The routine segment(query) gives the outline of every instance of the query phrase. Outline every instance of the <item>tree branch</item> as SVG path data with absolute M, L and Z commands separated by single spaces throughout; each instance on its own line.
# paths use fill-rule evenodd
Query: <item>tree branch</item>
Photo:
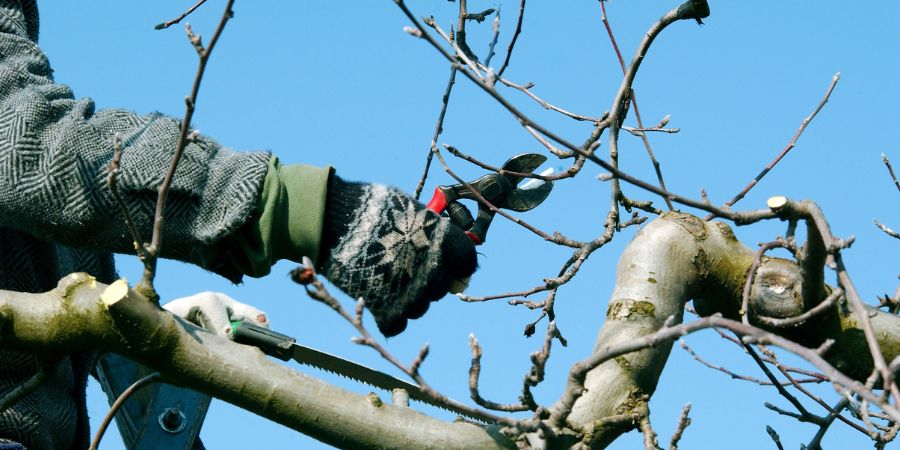
M 213 396 L 337 447 L 384 448 L 403 442 L 410 448 L 514 448 L 513 442 L 501 434 L 498 426 L 481 426 L 463 422 L 449 423 L 431 418 L 408 408 L 371 400 L 367 397 L 348 392 L 274 362 L 254 347 L 240 345 L 199 328 L 150 303 L 120 280 L 107 287 L 85 274 L 73 274 L 63 279 L 55 290 L 39 294 L 30 294 L 0 291 L 0 348 L 38 353 L 51 350 L 58 353 L 91 350 L 111 351 L 135 360 L 161 373 L 165 382 L 178 384 Z

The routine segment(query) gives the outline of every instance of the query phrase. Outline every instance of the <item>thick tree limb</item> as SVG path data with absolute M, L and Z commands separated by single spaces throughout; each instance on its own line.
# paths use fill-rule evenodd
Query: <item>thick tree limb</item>
M 93 349 L 115 352 L 136 360 L 163 374 L 166 382 L 179 384 L 216 397 L 337 447 L 351 448 L 514 448 L 513 442 L 499 433 L 498 427 L 439 421 L 409 408 L 393 405 L 348 392 L 273 362 L 255 348 L 236 344 L 185 322 L 139 296 L 122 279 L 107 287 L 85 274 L 73 274 L 63 279 L 55 290 L 40 294 L 27 294 L 0 290 L 0 348 L 42 353 L 51 352 L 58 354 Z
M 728 226 L 717 222 L 705 222 L 694 216 L 678 213 L 667 213 L 643 228 L 625 250 L 618 264 L 616 283 L 592 357 L 573 367 L 566 393 L 553 409 L 550 420 L 557 427 L 567 426 L 584 430 L 584 442 L 602 448 L 621 434 L 635 428 L 640 421 L 609 420 L 626 414 L 640 419 L 645 403 L 653 393 L 675 337 L 714 323 L 755 339 L 764 338 L 793 352 L 798 352 L 837 382 L 855 391 L 866 389 L 857 381 L 867 379 L 874 366 L 862 327 L 853 312 L 854 306 L 838 303 L 828 312 L 791 329 L 778 331 L 782 337 L 761 334 L 764 330 L 732 321 L 740 319 L 742 291 L 748 270 L 755 259 L 754 252 L 739 243 Z M 766 257 L 752 287 L 750 300 L 751 324 L 758 323 L 756 316 L 790 317 L 802 314 L 815 304 L 803 301 L 803 293 L 819 291 L 803 288 L 806 272 L 796 262 Z M 884 359 L 891 360 L 900 353 L 900 317 L 866 308 Z M 722 314 L 726 318 L 682 327 L 671 327 L 681 321 L 684 304 L 690 299 L 700 315 Z M 814 349 L 830 338 L 836 343 L 821 358 Z M 663 329 L 671 330 L 667 337 L 656 333 Z M 879 399 L 869 391 L 872 400 Z

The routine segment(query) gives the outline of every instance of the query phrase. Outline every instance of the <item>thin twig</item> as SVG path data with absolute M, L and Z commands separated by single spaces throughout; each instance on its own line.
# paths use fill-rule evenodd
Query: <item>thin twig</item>
M 155 25 L 155 30 L 161 30 L 169 27 L 173 25 L 178 23 L 196 10 L 200 6 L 206 2 L 206 0 L 199 0 L 199 1 L 179 16 L 174 19 L 170 20 L 166 22 Z
M 501 78 L 509 63 L 513 52 L 514 47 L 522 30 L 522 26 L 525 9 L 526 0 L 521 0 L 520 3 L 516 27 L 511 40 L 508 46 L 504 61 L 497 73 L 497 77 Z
M 443 130 L 443 124 L 452 90 L 455 83 L 457 68 L 452 66 L 450 72 L 448 82 L 442 97 L 442 105 L 438 117 L 428 153 L 424 170 L 419 182 L 415 190 L 414 197 L 418 201 L 429 173 L 430 168 L 434 155 L 434 151 L 437 147 L 437 142 Z
M 499 6 L 492 22 L 492 37 L 489 46 L 487 55 L 485 59 L 485 66 L 490 67 L 490 63 L 492 59 L 495 54 L 495 47 L 498 41 L 499 36 L 500 16 L 500 11 Z
M 831 408 L 832 410 L 826 417 L 824 422 L 819 425 L 819 429 L 807 446 L 807 449 L 812 450 L 821 450 L 821 441 L 829 428 L 836 418 L 839 417 L 841 411 L 845 408 L 849 401 L 844 397 L 842 397 L 835 406 Z
M 550 417 L 550 423 L 559 426 L 563 425 L 575 402 L 584 392 L 583 384 L 587 373 L 601 364 L 614 358 L 673 340 L 679 337 L 704 329 L 717 327 L 729 330 L 741 336 L 744 342 L 777 346 L 801 357 L 823 372 L 836 385 L 844 388 L 875 404 L 894 420 L 900 420 L 900 410 L 859 382 L 850 378 L 829 363 L 814 349 L 808 348 L 782 337 L 753 326 L 723 318 L 719 315 L 714 315 L 691 322 L 662 328 L 654 333 L 637 338 L 613 347 L 596 348 L 593 354 L 571 367 L 567 387 Z
M 677 450 L 678 446 L 678 443 L 682 437 L 685 430 L 692 422 L 689 415 L 692 406 L 689 401 L 683 408 L 679 418 L 678 424 L 670 440 L 669 450 Z
M 731 207 L 739 201 L 771 170 L 780 162 L 795 145 L 798 139 L 802 134 L 806 128 L 828 101 L 832 92 L 840 78 L 840 71 L 833 76 L 829 85 L 823 98 L 811 114 L 805 118 L 796 132 L 788 144 L 775 159 L 771 162 L 743 189 L 734 197 L 725 203 L 725 207 Z
M 627 71 L 624 60 L 622 56 L 607 17 L 604 0 L 600 2 L 602 13 L 602 20 L 619 62 L 623 75 L 626 75 Z M 661 167 L 653 152 L 648 139 L 645 133 L 640 133 L 639 135 L 647 152 L 656 173 L 660 188 L 663 190 L 667 190 L 661 171 Z M 632 90 L 631 95 L 632 106 L 634 110 L 636 121 L 638 125 L 638 129 L 645 129 L 639 112 L 637 100 L 634 92 Z M 669 210 L 675 210 L 672 201 L 667 197 L 663 197 Z M 626 130 L 632 132 L 633 135 L 635 131 Z
M 545 109 L 557 112 L 573 119 L 580 121 L 584 121 L 596 123 L 603 119 L 574 113 L 549 103 L 536 95 L 532 92 L 533 84 L 529 83 L 522 85 L 513 82 L 504 78 L 498 78 L 498 81 L 504 85 L 508 86 L 525 94 L 531 98 L 539 104 Z
M 679 133 L 681 129 L 677 128 L 661 128 L 657 127 L 653 128 L 637 128 L 624 125 L 620 128 L 636 136 L 641 136 L 647 132 L 659 132 L 671 134 Z
M 186 147 L 191 140 L 194 133 L 190 129 L 192 117 L 194 113 L 202 79 L 210 56 L 218 41 L 227 22 L 234 14 L 232 8 L 234 0 L 228 0 L 220 20 L 208 45 L 204 47 L 199 36 L 195 35 L 189 25 L 185 25 L 191 43 L 197 51 L 199 60 L 197 69 L 190 95 L 185 98 L 186 109 L 177 143 L 168 170 L 158 190 L 158 197 L 154 217 L 153 232 L 150 243 L 146 249 L 148 263 L 141 280 L 135 289 L 153 300 L 159 300 L 152 285 L 156 274 L 156 262 L 161 253 L 162 239 L 162 230 L 165 220 L 165 206 L 171 184 L 182 155 Z
M 89 449 L 96 450 L 108 427 L 116 414 L 124 402 L 133 394 L 137 391 L 159 380 L 161 376 L 160 372 L 155 372 L 138 380 L 121 393 L 112 406 L 97 430 Z
M 721 217 L 733 221 L 739 225 L 747 225 L 762 220 L 770 219 L 775 216 L 769 211 L 762 210 L 738 213 L 715 207 L 711 205 L 661 189 L 657 186 L 643 181 L 620 170 L 612 164 L 594 155 L 587 146 L 581 147 L 576 145 L 539 124 L 520 111 L 501 95 L 496 90 L 466 68 L 455 61 L 455 56 L 446 51 L 417 19 L 405 4 L 404 0 L 395 0 L 395 3 L 418 31 L 417 36 L 424 39 L 446 59 L 457 67 L 459 71 L 492 97 L 518 120 L 523 127 L 529 128 L 535 132 L 586 158 L 611 173 L 616 178 L 631 184 L 641 189 L 669 198 L 674 202 L 705 211 L 711 213 L 716 217 Z M 679 19 L 694 19 L 693 10 L 689 8 L 684 10 Z M 598 125 L 589 142 L 594 142 L 596 133 L 606 127 L 602 125 Z
M 768 251 L 775 248 L 787 248 L 791 246 L 790 242 L 782 238 L 779 238 L 774 241 L 762 244 L 756 253 L 754 260 L 748 272 L 748 274 L 743 286 L 741 308 L 739 312 L 742 323 L 749 324 L 749 300 L 756 273 L 763 261 L 764 254 Z
M 896 403 L 900 403 L 900 394 L 896 385 L 893 381 L 894 378 L 888 367 L 880 348 L 865 305 L 855 288 L 854 284 L 844 266 L 840 250 L 845 247 L 849 246 L 852 240 L 841 240 L 834 237 L 822 211 L 815 203 L 808 201 L 795 202 L 782 197 L 773 197 L 768 200 L 768 206 L 783 219 L 796 219 L 801 218 L 808 223 L 812 223 L 819 232 L 824 246 L 828 254 L 829 265 L 837 274 L 839 285 L 843 288 L 850 303 L 851 308 L 863 331 L 875 368 L 881 375 L 885 391 L 890 393 Z
M 477 404 L 485 408 L 498 411 L 513 412 L 518 412 L 530 410 L 528 406 L 522 403 L 516 404 L 501 404 L 484 399 L 480 394 L 479 389 L 479 384 L 481 369 L 481 365 L 482 349 L 474 335 L 470 334 L 469 338 L 472 357 L 469 372 L 469 382 L 470 398 Z
M 803 422 L 808 422 L 817 424 L 821 424 L 824 419 L 809 412 L 799 400 L 793 395 L 779 382 L 777 378 L 766 365 L 762 359 L 750 345 L 744 342 L 744 347 L 746 351 L 769 379 L 776 388 L 780 395 L 790 402 L 799 413 L 797 419 Z
M 900 239 L 900 233 L 897 232 L 883 224 L 879 221 L 875 219 L 875 225 L 881 230 L 885 233 L 892 237 L 899 239 Z
M 643 442 L 645 450 L 660 450 L 656 433 L 653 429 L 648 415 L 646 415 L 640 419 L 639 426 L 643 435 Z
M 736 373 L 722 366 L 716 365 L 702 358 L 683 340 L 679 340 L 680 346 L 695 360 L 701 364 L 709 368 L 720 372 L 728 376 L 733 379 L 745 381 L 764 386 L 769 386 L 773 385 L 773 381 L 768 381 L 749 376 Z M 796 381 L 799 383 L 821 383 L 828 380 L 820 377 L 813 377 L 806 379 Z M 791 381 L 779 382 L 782 386 L 791 386 Z
M 837 287 L 832 293 L 827 296 L 824 300 L 813 308 L 798 316 L 785 318 L 775 318 L 763 316 L 756 316 L 754 319 L 765 325 L 773 327 L 785 327 L 799 325 L 815 316 L 831 309 L 832 305 L 843 296 L 843 290 Z
M 360 298 L 357 304 L 355 316 L 351 316 L 330 293 L 318 277 L 309 258 L 304 258 L 304 266 L 294 270 L 291 274 L 293 280 L 303 285 L 309 297 L 326 305 L 337 313 L 353 326 L 360 335 L 352 339 L 354 343 L 372 348 L 384 359 L 414 380 L 419 386 L 423 394 L 428 395 L 435 403 L 450 405 L 456 410 L 465 411 L 467 415 L 484 421 L 507 425 L 515 425 L 515 420 L 495 415 L 483 410 L 475 408 L 453 401 L 429 386 L 418 370 L 427 352 L 427 346 L 422 349 L 414 362 L 409 366 L 404 365 L 392 354 L 385 349 L 371 334 L 362 321 L 363 299 Z
M 772 439 L 776 446 L 778 450 L 784 450 L 784 448 L 780 440 L 780 438 L 777 432 L 772 427 L 767 425 L 766 430 L 770 437 Z
M 892 167 L 891 163 L 886 154 L 882 153 L 882 159 L 887 169 L 892 180 L 899 191 L 900 191 L 900 182 L 897 178 Z
M 119 173 L 121 160 L 123 152 L 121 136 L 116 132 L 113 140 L 114 146 L 114 155 L 108 167 L 108 176 L 107 183 L 113 197 L 123 214 L 126 226 L 131 234 L 135 251 L 139 259 L 145 266 L 145 270 L 149 269 L 147 257 L 143 245 L 144 242 L 128 208 L 119 194 L 117 179 Z

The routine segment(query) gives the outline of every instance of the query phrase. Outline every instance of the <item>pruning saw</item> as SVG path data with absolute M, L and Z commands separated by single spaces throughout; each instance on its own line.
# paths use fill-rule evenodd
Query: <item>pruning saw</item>
M 429 396 L 417 385 L 355 362 L 315 349 L 297 343 L 295 338 L 256 325 L 245 321 L 231 321 L 234 342 L 255 346 L 268 355 L 286 361 L 292 359 L 299 363 L 321 369 L 375 387 L 391 392 L 395 389 L 404 389 L 411 399 L 447 410 L 484 423 L 484 418 L 472 416 L 467 410 L 454 406 L 455 401 L 450 400 L 446 403 L 436 401 Z

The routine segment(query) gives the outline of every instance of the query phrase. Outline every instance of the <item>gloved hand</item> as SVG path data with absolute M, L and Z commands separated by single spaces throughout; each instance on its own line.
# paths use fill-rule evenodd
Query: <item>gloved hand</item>
M 347 182 L 332 174 L 329 181 L 319 261 L 320 273 L 349 295 L 363 298 L 379 329 L 386 337 L 397 335 L 406 328 L 408 319 L 420 318 L 427 310 L 431 301 L 437 301 L 449 292 L 462 292 L 478 265 L 474 245 L 461 229 L 397 189 L 381 185 Z
M 212 292 L 203 292 L 191 296 L 173 300 L 163 305 L 164 309 L 188 321 L 220 336 L 233 340 L 231 321 L 248 321 L 256 325 L 268 328 L 268 321 L 265 313 L 252 306 L 239 302 L 224 294 Z

